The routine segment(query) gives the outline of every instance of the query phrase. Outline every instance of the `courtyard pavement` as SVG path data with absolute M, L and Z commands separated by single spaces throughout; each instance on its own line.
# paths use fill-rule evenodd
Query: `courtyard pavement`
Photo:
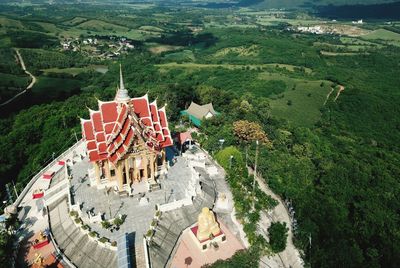
M 148 230 L 155 213 L 155 205 L 167 203 L 184 198 L 184 192 L 188 185 L 188 178 L 192 174 L 184 158 L 178 157 L 176 162 L 168 171 L 167 176 L 160 178 L 161 189 L 156 191 L 139 194 L 132 196 L 121 196 L 111 191 L 107 197 L 105 189 L 99 190 L 95 187 L 91 187 L 87 174 L 90 164 L 86 158 L 81 162 L 74 165 L 72 171 L 71 190 L 75 204 L 79 201 L 83 214 L 83 221 L 91 227 L 91 230 L 98 232 L 101 238 L 103 236 L 108 238 L 112 241 L 116 241 L 121 234 L 128 233 L 135 233 L 135 244 L 142 243 L 143 236 Z M 119 230 L 111 230 L 102 228 L 100 223 L 89 223 L 89 219 L 87 215 L 87 210 L 95 214 L 101 213 L 106 220 L 111 219 L 121 215 L 126 215 L 125 222 L 121 225 Z M 143 195 L 147 202 L 140 202 L 140 199 Z

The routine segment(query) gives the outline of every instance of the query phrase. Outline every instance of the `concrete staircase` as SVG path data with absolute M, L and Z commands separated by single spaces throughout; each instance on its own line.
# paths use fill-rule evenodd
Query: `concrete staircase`
M 99 245 L 95 242 L 89 239 L 88 235 L 83 233 L 80 228 L 76 227 L 72 220 L 68 214 L 68 208 L 67 199 L 65 198 L 49 207 L 50 223 L 50 227 L 54 238 L 60 249 L 77 267 L 82 268 L 102 267 L 106 268 L 111 267 L 117 267 L 117 256 L 116 252 Z
M 163 267 L 168 266 L 171 256 L 173 256 L 176 249 L 176 245 L 183 230 L 190 226 L 197 221 L 197 218 L 199 213 L 203 207 L 207 207 L 212 208 L 216 197 L 216 194 L 213 182 L 210 178 L 202 177 L 202 193 L 194 198 L 193 205 L 187 206 L 163 213 L 149 247 L 150 255 L 150 260 L 153 267 Z

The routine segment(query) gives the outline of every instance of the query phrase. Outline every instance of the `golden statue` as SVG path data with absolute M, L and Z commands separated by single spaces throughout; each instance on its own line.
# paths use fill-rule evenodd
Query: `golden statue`
M 215 217 L 213 212 L 208 209 L 210 208 L 204 207 L 198 217 L 198 225 L 197 238 L 201 241 L 210 238 L 210 235 L 217 236 L 220 232 L 219 224 L 216 222 Z
M 42 268 L 40 267 L 44 267 L 44 262 L 42 257 L 41 254 L 35 253 L 34 265 L 35 264 L 37 265 L 35 266 Z
M 45 235 L 43 231 L 40 231 L 39 236 L 39 241 L 41 242 L 45 240 L 47 240 L 47 236 Z

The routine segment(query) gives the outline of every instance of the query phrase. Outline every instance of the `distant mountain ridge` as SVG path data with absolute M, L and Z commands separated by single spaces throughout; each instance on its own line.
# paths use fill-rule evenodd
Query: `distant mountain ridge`
M 389 9 L 391 8 L 390 4 L 396 3 L 400 3 L 400 0 L 201 0 L 203 1 L 195 0 L 0 0 L 0 4 L 19 3 L 46 4 L 70 4 L 79 3 L 83 4 L 100 3 L 110 4 L 115 3 L 130 3 L 134 4 L 143 3 L 153 3 L 170 6 L 176 5 L 204 7 L 211 8 L 222 8 L 249 7 L 259 9 L 286 9 L 309 8 L 317 10 L 324 9 L 324 13 L 329 13 L 331 8 L 336 8 L 334 11 L 339 12 L 345 11 L 346 7 L 354 6 L 353 7 L 361 6 L 370 6 L 374 9 L 374 5 L 390 5 L 384 8 Z M 337 9 L 336 7 L 341 7 L 342 9 Z M 397 12 L 397 7 L 395 11 L 391 12 Z M 346 17 L 350 17 L 347 14 Z
M 358 5 L 363 5 L 384 4 L 397 2 L 400 0 L 261 0 L 256 5 L 257 7 L 268 8 L 292 8 L 301 7 L 324 6 L 331 5 L 335 6 Z M 247 0 L 242 0 L 241 2 L 249 1 Z M 254 0 L 249 0 L 252 1 Z

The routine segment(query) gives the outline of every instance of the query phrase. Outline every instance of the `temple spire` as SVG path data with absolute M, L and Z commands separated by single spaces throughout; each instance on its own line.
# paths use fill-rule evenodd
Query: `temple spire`
M 122 67 L 120 63 L 120 89 L 124 90 L 125 88 L 124 87 L 123 78 L 122 71 Z
M 127 89 L 125 89 L 124 82 L 123 83 L 122 67 L 120 63 L 120 82 L 119 89 L 117 86 L 117 93 L 115 99 L 116 101 L 120 102 L 124 102 L 130 100 Z

